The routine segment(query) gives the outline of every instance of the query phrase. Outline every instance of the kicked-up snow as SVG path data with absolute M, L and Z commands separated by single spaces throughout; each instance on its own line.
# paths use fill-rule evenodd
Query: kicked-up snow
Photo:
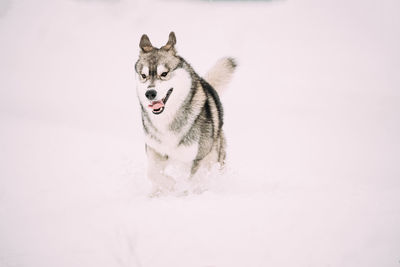
M 0 267 L 7 267 L 107 267 L 219 267 L 310 266 L 353 267 L 400 266 L 400 52 L 400 3 L 396 0 L 370 1 L 251 1 L 59 0 L 1 0 L 0 5 Z M 139 38 L 144 33 L 148 34 L 155 46 L 165 44 L 171 29 L 177 34 L 177 52 L 190 63 L 199 74 L 205 74 L 221 56 L 233 56 L 240 64 L 230 85 L 221 96 L 225 111 L 225 128 L 228 144 L 228 168 L 223 176 L 209 177 L 208 191 L 198 195 L 149 198 L 150 185 L 146 177 L 146 161 L 139 105 L 137 100 L 133 65 L 139 52 Z

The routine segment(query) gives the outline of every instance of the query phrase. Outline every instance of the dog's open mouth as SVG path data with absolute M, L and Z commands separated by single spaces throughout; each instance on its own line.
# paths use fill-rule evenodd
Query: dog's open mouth
M 167 103 L 168 99 L 171 94 L 173 90 L 173 88 L 169 89 L 166 95 L 162 100 L 154 101 L 149 105 L 147 106 L 151 108 L 152 108 L 152 112 L 157 115 L 162 113 L 163 112 L 165 108 L 165 104 Z

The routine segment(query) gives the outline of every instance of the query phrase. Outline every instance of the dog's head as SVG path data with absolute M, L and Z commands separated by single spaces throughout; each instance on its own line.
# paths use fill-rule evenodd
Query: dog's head
M 191 86 L 191 81 L 189 73 L 182 67 L 182 59 L 176 55 L 176 48 L 175 50 L 176 38 L 174 32 L 171 32 L 167 43 L 160 48 L 154 47 L 146 34 L 142 35 L 139 45 L 140 49 L 140 53 L 139 58 L 135 65 L 135 69 L 137 77 L 137 85 L 138 97 L 144 108 L 149 109 L 153 114 L 158 115 L 164 112 L 164 110 L 175 110 L 175 107 L 180 104 L 179 102 L 183 100 Z

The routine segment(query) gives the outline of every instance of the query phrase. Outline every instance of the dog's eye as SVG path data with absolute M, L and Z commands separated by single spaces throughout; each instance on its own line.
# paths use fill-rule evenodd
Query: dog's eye
M 141 77 L 144 79 L 146 79 L 146 75 L 145 74 L 141 74 Z
M 161 75 L 161 77 L 166 77 L 168 73 L 169 72 L 163 72 Z

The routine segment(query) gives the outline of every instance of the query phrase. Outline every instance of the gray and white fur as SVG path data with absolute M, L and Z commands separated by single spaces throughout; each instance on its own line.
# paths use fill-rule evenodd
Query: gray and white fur
M 217 164 L 223 169 L 226 156 L 226 143 L 223 131 L 223 109 L 217 91 L 222 90 L 228 83 L 236 66 L 235 61 L 231 58 L 222 58 L 216 64 L 206 75 L 205 79 L 201 78 L 185 60 L 177 54 L 175 46 L 176 42 L 175 34 L 171 32 L 167 43 L 160 48 L 153 47 L 147 35 L 142 36 L 139 44 L 140 50 L 139 58 L 135 65 L 137 80 L 137 92 L 141 108 L 143 127 L 145 135 L 146 151 L 148 159 L 148 177 L 153 185 L 153 194 L 167 193 L 181 190 L 199 190 L 194 187 L 182 188 L 182 184 L 193 184 L 201 179 L 200 169 L 208 170 Z

